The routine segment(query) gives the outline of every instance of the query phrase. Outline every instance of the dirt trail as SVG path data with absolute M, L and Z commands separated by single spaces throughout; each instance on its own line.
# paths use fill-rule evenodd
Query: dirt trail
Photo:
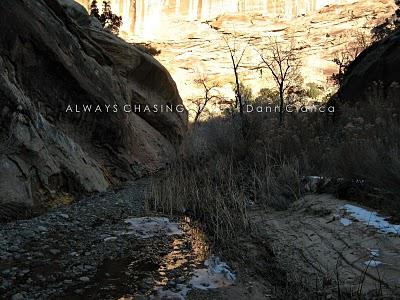
M 337 199 L 329 195 L 310 195 L 298 201 L 288 211 L 264 213 L 260 211 L 252 211 L 252 217 L 254 226 L 261 235 L 270 242 L 282 268 L 293 274 L 299 274 L 303 279 L 307 278 L 312 282 L 317 277 L 322 281 L 325 290 L 331 290 L 333 295 L 337 295 L 337 279 L 339 279 L 341 292 L 348 291 L 355 293 L 360 289 L 364 293 L 369 293 L 374 290 L 380 290 L 385 294 L 392 294 L 395 289 L 400 286 L 400 235 L 379 232 L 376 228 L 358 221 L 348 214 L 342 206 L 348 203 Z

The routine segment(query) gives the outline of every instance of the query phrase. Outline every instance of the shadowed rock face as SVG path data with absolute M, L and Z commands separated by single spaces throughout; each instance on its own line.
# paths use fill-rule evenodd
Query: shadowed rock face
M 158 170 L 175 158 L 177 146 L 185 133 L 187 122 L 187 113 L 124 113 L 122 107 L 126 104 L 163 104 L 178 105 L 182 102 L 174 82 L 165 68 L 150 56 L 111 34 L 100 29 L 97 22 L 89 17 L 84 8 L 69 0 L 1 0 L 0 5 L 1 16 L 0 24 L 0 204 L 9 202 L 40 205 L 43 199 L 57 197 L 62 192 L 81 194 L 87 192 L 105 191 L 112 184 L 133 179 Z M 120 108 L 114 113 L 76 113 L 66 112 L 67 106 L 84 105 L 100 105 L 115 104 Z
M 397 82 L 396 87 L 400 81 L 400 30 L 398 30 L 389 37 L 377 43 L 363 51 L 349 67 L 343 85 L 339 91 L 339 96 L 342 101 L 349 102 L 355 102 L 365 99 L 367 94 L 372 85 L 376 82 L 387 91 L 394 86 L 393 83 Z

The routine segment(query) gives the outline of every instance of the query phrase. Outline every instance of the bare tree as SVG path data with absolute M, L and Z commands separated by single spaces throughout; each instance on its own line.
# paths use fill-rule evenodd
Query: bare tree
M 194 123 L 196 124 L 199 120 L 202 114 L 206 109 L 207 105 L 216 100 L 221 99 L 217 89 L 219 86 L 219 82 L 211 80 L 207 74 L 202 72 L 197 72 L 196 77 L 194 80 L 195 84 L 201 87 L 204 93 L 204 97 L 201 97 L 193 99 L 192 102 L 196 107 L 195 112 Z
M 244 55 L 246 51 L 247 47 L 243 47 L 240 49 L 237 42 L 236 35 L 234 34 L 231 40 L 224 38 L 226 44 L 229 51 L 230 56 L 233 70 L 235 78 L 235 108 L 239 107 L 239 111 L 241 116 L 243 117 L 244 111 L 244 103 L 241 92 L 241 88 L 238 70 L 239 70 Z
M 282 125 L 284 110 L 285 100 L 290 92 L 294 90 L 298 85 L 302 78 L 300 73 L 301 61 L 299 57 L 293 40 L 288 44 L 280 41 L 276 38 L 269 38 L 266 46 L 258 52 L 261 58 L 261 68 L 265 68 L 269 70 L 279 91 L 280 112 L 279 119 Z
M 333 74 L 332 74 L 331 78 L 336 85 L 341 86 L 344 78 L 344 74 L 346 73 L 348 67 L 353 60 L 347 51 L 348 50 L 343 50 L 336 52 L 333 61 L 337 66 L 338 68 L 338 72 Z

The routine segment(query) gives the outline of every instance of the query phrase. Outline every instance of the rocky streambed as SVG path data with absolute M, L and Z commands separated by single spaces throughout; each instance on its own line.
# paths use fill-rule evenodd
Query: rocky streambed
M 236 247 L 241 258 L 231 262 L 235 268 L 235 272 L 219 257 L 212 255 L 205 234 L 188 218 L 172 218 L 146 213 L 144 200 L 150 185 L 150 179 L 141 179 L 118 189 L 84 198 L 70 206 L 54 209 L 36 218 L 0 224 L 0 299 L 230 299 L 268 299 L 285 298 L 297 284 L 295 280 L 301 278 L 306 280 L 305 285 L 319 283 L 312 290 L 328 299 L 337 296 L 337 285 L 345 295 L 375 294 L 377 291 L 390 299 L 398 299 L 399 273 L 399 250 L 398 225 L 393 225 L 369 210 L 325 194 L 319 195 L 311 194 L 297 201 L 286 211 L 265 211 L 255 206 L 249 210 L 252 230 L 248 235 L 239 237 Z
M 83 199 L 67 207 L 55 209 L 37 218 L 4 224 L 0 225 L 0 298 L 5 299 L 177 299 L 185 299 L 192 289 L 204 290 L 232 285 L 236 277 L 226 264 L 217 257 L 210 255 L 205 235 L 186 218 L 173 220 L 163 217 L 144 217 L 144 200 L 146 191 L 149 185 L 149 180 L 143 179 L 119 189 Z

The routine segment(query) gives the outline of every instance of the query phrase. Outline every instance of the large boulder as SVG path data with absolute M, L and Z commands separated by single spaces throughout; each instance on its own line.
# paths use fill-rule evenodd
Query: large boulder
M 142 108 L 146 105 L 167 105 L 174 108 L 183 106 L 175 83 L 165 68 L 152 57 L 112 34 L 97 27 L 83 7 L 71 0 L 1 0 L 0 6 L 0 98 L 0 203 L 13 202 L 29 205 L 40 204 L 50 197 L 54 198 L 63 193 L 78 194 L 103 191 L 112 185 L 137 178 L 161 169 L 176 158 L 176 149 L 185 133 L 187 124 L 187 112 L 170 111 L 161 113 L 149 112 Z M 122 109 L 126 105 L 141 105 L 141 112 L 127 113 Z M 91 112 L 82 113 L 82 105 L 93 105 Z M 98 106 L 102 112 L 93 110 Z M 112 109 L 106 111 L 110 104 Z
M 400 29 L 395 33 L 379 42 L 376 43 L 362 52 L 350 65 L 346 73 L 343 84 L 339 91 L 338 95 L 341 101 L 348 102 L 353 102 L 361 101 L 366 99 L 367 93 L 371 93 L 371 87 L 376 86 L 386 91 L 392 88 L 396 88 L 400 81 Z

